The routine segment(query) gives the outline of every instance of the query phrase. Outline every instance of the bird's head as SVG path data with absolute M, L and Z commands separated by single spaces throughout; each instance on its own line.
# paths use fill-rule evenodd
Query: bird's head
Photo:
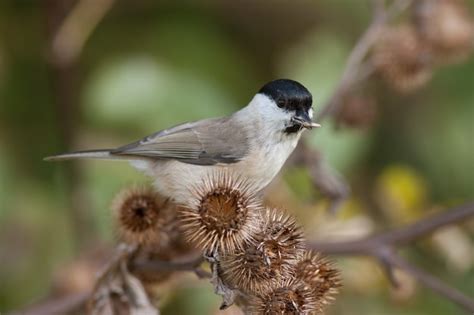
M 287 134 L 296 134 L 305 129 L 310 129 L 320 127 L 320 125 L 312 121 L 313 112 L 312 107 L 312 94 L 302 85 L 295 81 L 287 79 L 278 79 L 265 84 L 259 91 L 254 100 L 259 111 L 262 115 L 264 120 L 269 121 L 280 130 Z

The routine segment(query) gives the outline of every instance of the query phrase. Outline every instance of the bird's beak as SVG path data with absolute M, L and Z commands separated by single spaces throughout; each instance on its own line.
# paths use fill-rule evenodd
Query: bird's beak
M 306 112 L 299 112 L 298 114 L 292 117 L 292 122 L 301 126 L 307 129 L 319 128 L 321 125 L 317 123 L 313 122 Z

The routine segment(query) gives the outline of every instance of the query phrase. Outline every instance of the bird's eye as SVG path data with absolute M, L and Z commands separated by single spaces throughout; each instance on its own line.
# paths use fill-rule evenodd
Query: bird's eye
M 285 105 L 285 100 L 283 99 L 281 99 L 277 101 L 277 105 L 279 108 L 283 108 Z

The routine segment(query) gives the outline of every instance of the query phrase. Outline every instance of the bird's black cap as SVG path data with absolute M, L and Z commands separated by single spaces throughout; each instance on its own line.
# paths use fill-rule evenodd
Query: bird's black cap
M 301 84 L 293 80 L 287 79 L 279 79 L 270 82 L 266 84 L 260 89 L 259 93 L 263 94 L 274 100 L 278 107 L 282 108 L 289 111 L 295 111 L 302 110 L 307 111 L 311 107 L 312 103 L 312 96 L 310 92 Z

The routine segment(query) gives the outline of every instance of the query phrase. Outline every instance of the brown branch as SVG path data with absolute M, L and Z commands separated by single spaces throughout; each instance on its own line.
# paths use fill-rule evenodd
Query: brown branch
M 395 251 L 396 247 L 406 245 L 420 238 L 428 235 L 440 228 L 457 223 L 463 222 L 465 220 L 474 216 L 474 203 L 470 203 L 450 209 L 449 209 L 440 214 L 419 221 L 411 225 L 390 231 L 365 238 L 360 240 L 336 242 L 313 242 L 309 244 L 310 248 L 327 254 L 360 256 L 370 256 L 376 258 L 384 267 L 390 280 L 396 285 L 392 270 L 394 268 L 399 268 L 410 274 L 422 284 L 427 287 L 459 305 L 469 312 L 474 312 L 474 301 L 456 289 L 444 283 L 433 276 L 410 264 L 396 254 Z
M 374 5 L 372 21 L 366 30 L 362 35 L 350 53 L 340 80 L 335 90 L 332 95 L 323 107 L 318 116 L 320 121 L 329 116 L 336 114 L 339 110 L 342 104 L 341 100 L 351 89 L 361 81 L 365 79 L 372 73 L 373 69 L 364 62 L 370 50 L 376 41 L 382 27 L 392 19 L 411 5 L 412 0 L 396 0 L 385 10 L 384 0 L 375 0 Z
M 110 9 L 114 0 L 44 0 L 44 12 L 46 25 L 47 45 L 46 49 L 47 53 L 48 68 L 50 73 L 52 94 L 54 98 L 54 108 L 57 118 L 57 133 L 61 146 L 60 151 L 71 151 L 75 140 L 77 127 L 81 117 L 79 100 L 80 86 L 80 77 L 78 64 L 84 45 L 98 24 Z M 63 166 L 65 186 L 68 191 L 68 207 L 71 213 L 71 219 L 77 247 L 82 247 L 85 243 L 92 242 L 92 233 L 82 233 L 93 226 L 93 222 L 84 210 L 89 208 L 81 186 L 81 175 L 77 163 L 73 162 Z
M 15 312 L 10 313 L 10 315 L 47 315 L 66 314 L 75 312 L 79 312 L 84 306 L 90 296 L 90 292 L 83 292 L 69 295 L 51 298 L 37 304 L 31 306 L 21 311 Z
M 317 250 L 328 254 L 347 255 L 352 255 L 356 254 L 365 255 L 371 255 L 374 248 L 390 245 L 391 246 L 405 245 L 423 236 L 425 236 L 442 227 L 463 221 L 463 220 L 474 216 L 474 202 L 447 210 L 430 218 L 421 220 L 411 225 L 383 233 L 359 240 L 343 242 L 312 242 L 311 247 Z
M 334 213 L 350 194 L 350 187 L 343 177 L 336 172 L 324 159 L 321 153 L 311 147 L 303 141 L 300 141 L 296 150 L 289 160 L 287 165 L 304 166 L 308 171 L 312 186 L 316 188 L 323 195 L 329 200 L 329 212 Z
M 80 56 L 87 41 L 97 26 L 113 6 L 114 0 L 79 0 L 75 5 L 56 32 L 51 44 L 51 48 L 55 62 L 66 65 L 74 63 Z
M 73 312 L 79 311 L 84 308 L 86 304 L 92 296 L 92 292 L 83 292 L 69 295 L 49 298 L 42 302 L 33 305 L 21 311 L 9 313 L 12 315 L 43 315 L 66 314 Z M 187 271 L 193 272 L 200 278 L 210 278 L 210 273 L 200 269 L 200 265 L 204 262 L 202 256 L 196 256 L 184 261 L 141 260 L 143 259 L 132 260 L 129 263 L 130 268 L 135 271 L 151 272 L 155 273 L 160 272 Z M 98 282 L 108 274 L 109 270 L 115 267 L 117 262 L 127 254 L 119 245 L 116 257 L 105 268 L 105 269 L 98 278 Z M 133 248 L 126 251 L 129 253 L 133 252 Z
M 211 274 L 201 269 L 200 266 L 204 261 L 203 257 L 199 255 L 197 257 L 184 261 L 179 261 L 171 262 L 173 261 L 144 260 L 142 259 L 131 262 L 130 265 L 131 270 L 139 270 L 143 272 L 148 272 L 153 273 L 170 271 L 191 271 L 195 273 L 199 278 L 210 278 Z
M 471 314 L 474 314 L 474 300 L 470 298 L 458 290 L 448 285 L 422 269 L 415 266 L 411 264 L 396 254 L 391 252 L 389 260 L 393 266 L 403 270 L 417 280 L 422 284 L 442 296 L 454 302 L 463 308 Z
M 373 14 L 372 21 L 364 33 L 359 39 L 349 55 L 340 80 L 332 95 L 323 107 L 317 116 L 317 120 L 321 121 L 330 116 L 336 115 L 343 104 L 342 100 L 346 94 L 352 90 L 356 85 L 365 80 L 374 72 L 374 67 L 370 62 L 366 62 L 366 58 L 377 39 L 382 28 L 390 21 L 410 6 L 413 0 L 394 0 L 392 4 L 386 8 L 384 0 L 373 0 Z M 329 208 L 329 212 L 334 213 L 350 193 L 350 187 L 340 175 L 326 163 L 320 153 L 310 148 L 304 141 L 301 141 L 288 164 L 299 165 L 305 166 L 308 170 L 313 186 L 329 199 L 330 203 Z
M 78 64 L 75 62 L 64 63 L 58 62 L 58 58 L 52 48 L 52 42 L 58 30 L 68 15 L 74 4 L 74 0 L 44 0 L 44 12 L 46 27 L 46 45 L 45 49 L 47 54 L 48 69 L 50 78 L 53 111 L 56 117 L 56 127 L 55 134 L 58 138 L 60 151 L 71 151 L 77 135 L 78 125 L 80 118 L 80 105 L 78 101 L 80 92 L 80 81 Z M 67 208 L 70 209 L 70 218 L 73 229 L 75 246 L 81 248 L 84 244 L 92 242 L 92 233 L 83 233 L 90 228 L 94 224 L 84 209 L 88 209 L 87 204 L 87 200 L 83 195 L 81 189 L 82 178 L 77 163 L 73 162 L 63 165 L 63 172 L 64 186 L 67 192 Z

